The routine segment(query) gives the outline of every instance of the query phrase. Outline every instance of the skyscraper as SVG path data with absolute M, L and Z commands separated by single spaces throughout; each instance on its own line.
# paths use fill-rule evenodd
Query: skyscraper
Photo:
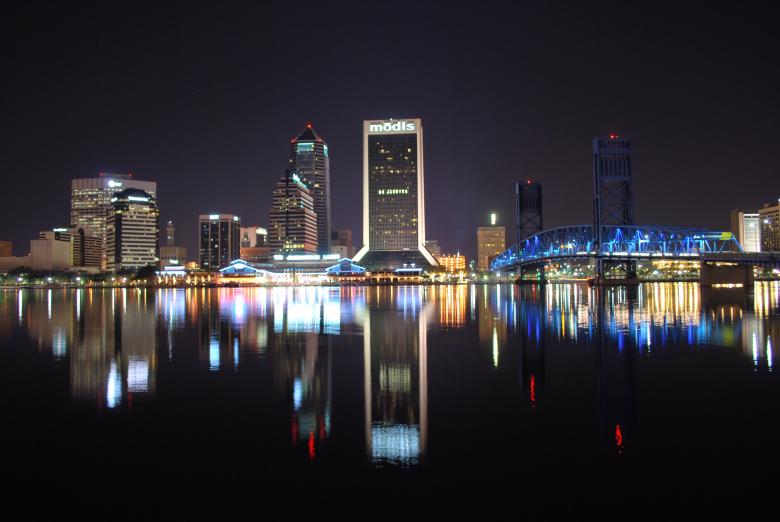
M 106 220 L 109 213 L 112 208 L 111 201 L 112 196 L 118 192 L 130 188 L 144 190 L 151 198 L 156 198 L 156 182 L 144 181 L 133 179 L 133 174 L 113 174 L 100 172 L 98 177 L 73 179 L 71 183 L 71 203 L 70 226 L 83 228 L 86 235 L 98 237 L 101 241 L 104 251 L 106 247 Z
M 776 252 L 780 251 L 780 198 L 775 205 L 766 204 L 758 210 L 761 230 L 760 228 L 761 252 Z
M 272 252 L 317 252 L 317 223 L 313 200 L 309 189 L 295 172 L 287 169 L 284 176 L 278 181 L 274 191 L 272 207 L 269 212 L 269 219 L 268 242 Z
M 117 193 L 110 198 L 112 208 L 107 217 L 106 228 L 107 260 L 107 270 L 114 272 L 124 269 L 134 270 L 147 266 L 157 265 L 159 260 L 159 213 L 155 198 L 142 190 L 129 188 Z
M 363 246 L 354 259 L 371 270 L 393 269 L 408 264 L 420 266 L 438 266 L 438 262 L 425 247 L 424 172 L 423 161 L 423 133 L 420 119 L 363 121 Z
M 516 239 L 517 243 L 530 236 L 542 231 L 543 227 L 542 212 L 542 189 L 539 183 L 529 179 L 523 182 L 519 180 L 516 184 L 516 210 L 517 222 Z
M 306 127 L 292 140 L 290 146 L 289 169 L 297 175 L 309 189 L 313 200 L 313 209 L 316 214 L 317 242 L 317 253 L 326 254 L 330 252 L 331 223 L 329 154 L 327 145 L 312 127 L 312 123 L 307 123 Z
M 199 216 L 199 264 L 202 269 L 214 271 L 229 265 L 231 261 L 240 258 L 240 232 L 241 222 L 240 217 L 232 214 L 207 214 Z
M 732 210 L 730 215 L 731 227 L 732 232 L 745 252 L 761 252 L 761 235 L 760 214 L 756 211 Z
M 477 268 L 481 271 L 487 271 L 490 267 L 490 263 L 491 259 L 502 252 L 506 249 L 506 231 L 504 226 L 497 225 L 497 213 L 491 212 L 489 218 L 490 226 L 478 226 L 477 237 L 478 245 Z

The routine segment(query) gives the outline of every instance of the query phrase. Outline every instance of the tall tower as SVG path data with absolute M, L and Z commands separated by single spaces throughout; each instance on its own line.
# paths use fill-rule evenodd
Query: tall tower
M 156 182 L 144 181 L 134 179 L 132 174 L 113 174 L 100 172 L 98 177 L 73 179 L 71 183 L 71 203 L 70 226 L 76 228 L 82 228 L 87 235 L 99 238 L 101 243 L 103 261 L 106 261 L 106 223 L 107 217 L 112 208 L 111 198 L 117 193 L 128 188 L 144 190 L 151 198 L 156 198 Z
M 594 203 L 593 207 L 596 247 L 600 249 L 602 242 L 602 232 L 601 227 L 605 225 L 633 225 L 633 199 L 630 140 L 611 133 L 607 138 L 593 138 L 593 155 Z
M 518 244 L 526 238 L 542 231 L 543 227 L 542 210 L 542 189 L 541 184 L 529 179 L 525 181 L 518 181 L 516 184 L 516 198 L 517 236 L 516 240 Z
M 273 205 L 269 212 L 269 219 L 268 242 L 272 252 L 309 252 L 313 253 L 317 251 L 317 224 L 316 215 L 313 209 L 313 198 L 307 186 L 296 173 L 288 169 L 283 177 L 277 182 L 273 196 Z
M 302 182 L 309 188 L 313 201 L 313 209 L 316 214 L 317 242 L 317 253 L 326 254 L 330 252 L 331 224 L 330 185 L 329 155 L 328 146 L 313 128 L 311 123 L 307 123 L 306 127 L 291 141 L 290 148 L 289 167 L 290 171 L 295 172 Z
M 107 270 L 114 272 L 124 269 L 137 269 L 147 266 L 157 266 L 159 259 L 159 211 L 154 197 L 139 189 L 126 189 L 111 197 L 112 210 L 108 213 L 106 222 L 107 252 Z
M 229 265 L 231 261 L 238 259 L 240 255 L 240 234 L 241 220 L 239 216 L 231 214 L 205 214 L 199 216 L 199 262 L 202 269 L 214 271 Z
M 491 260 L 506 249 L 506 230 L 504 226 L 497 225 L 497 212 L 490 212 L 489 217 L 489 226 L 478 226 L 477 233 L 477 264 L 478 270 L 483 271 L 489 270 Z
M 425 247 L 424 173 L 423 162 L 423 133 L 420 119 L 384 120 L 363 121 L 363 246 L 354 259 L 371 270 L 394 269 L 409 263 L 418 266 L 438 266 L 438 263 Z

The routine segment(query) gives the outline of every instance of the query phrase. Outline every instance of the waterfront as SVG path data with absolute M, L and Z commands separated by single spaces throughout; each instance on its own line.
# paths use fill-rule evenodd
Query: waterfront
M 674 496 L 698 484 L 718 485 L 708 492 L 764 485 L 745 480 L 773 474 L 779 462 L 774 449 L 780 430 L 776 405 L 780 396 L 775 353 L 780 332 L 780 282 L 757 283 L 754 289 L 706 290 L 693 283 L 659 283 L 609 289 L 567 284 L 540 286 L 484 285 L 358 287 L 4 290 L 0 295 L 4 461 L 17 484 L 69 488 L 69 478 L 83 475 L 78 487 L 127 491 L 243 491 L 250 488 L 302 497 L 314 506 L 346 488 L 356 488 L 366 499 L 403 494 L 422 501 L 439 491 L 463 493 L 461 501 L 470 506 L 506 501 L 507 489 L 570 495 L 583 487 L 622 491 L 663 481 L 665 494 Z

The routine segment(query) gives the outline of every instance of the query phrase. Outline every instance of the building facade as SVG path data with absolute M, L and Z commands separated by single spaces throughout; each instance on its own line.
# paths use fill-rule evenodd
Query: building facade
M 13 243 L 10 241 L 0 241 L 0 257 L 9 257 L 13 255 Z
M 735 235 L 744 252 L 761 252 L 761 230 L 759 213 L 755 211 L 732 210 L 730 215 L 731 231 Z
M 296 173 L 288 169 L 285 174 L 276 184 L 273 197 L 273 205 L 269 212 L 268 245 L 272 252 L 317 252 L 317 217 L 314 211 L 314 200 L 308 187 Z
M 199 263 L 202 270 L 215 271 L 228 266 L 230 262 L 240 257 L 240 237 L 241 221 L 239 216 L 231 214 L 205 214 L 199 216 Z
M 176 245 L 175 226 L 173 222 L 169 220 L 166 225 L 166 236 L 165 245 L 160 247 L 160 258 L 159 262 L 160 266 L 184 265 L 187 261 L 187 249 L 184 247 Z
M 313 209 L 316 215 L 317 243 L 317 253 L 325 254 L 330 253 L 331 227 L 330 178 L 329 153 L 328 146 L 313 128 L 309 122 L 304 129 L 291 141 L 288 170 L 296 173 L 301 180 L 308 188 L 313 200 Z
M 424 168 L 423 163 L 423 132 L 420 118 L 397 120 L 380 120 L 364 121 L 363 128 L 363 245 L 354 260 L 372 271 L 393 269 L 412 264 L 419 266 L 438 266 L 437 262 L 425 247 Z
M 760 223 L 760 230 L 761 252 L 780 252 L 780 199 L 777 204 L 773 206 L 766 204 L 758 211 Z
M 154 197 L 142 190 L 129 188 L 117 193 L 111 197 L 112 210 L 108 214 L 106 226 L 106 243 L 107 247 L 106 262 L 107 271 L 116 272 L 123 270 L 135 270 L 148 266 L 156 266 L 159 261 L 159 211 Z
M 113 195 L 125 189 L 139 189 L 145 192 L 152 198 L 156 198 L 157 191 L 156 182 L 138 180 L 133 178 L 133 174 L 113 174 L 100 172 L 98 177 L 72 179 L 71 184 L 70 227 L 82 228 L 86 235 L 100 238 L 104 251 L 102 255 L 105 262 L 106 256 L 106 238 L 107 217 L 112 209 L 111 199 Z
M 477 269 L 480 271 L 488 271 L 491 259 L 506 249 L 506 231 L 504 226 L 497 225 L 497 214 L 491 211 L 489 219 L 490 226 L 479 226 L 477 232 Z
M 69 267 L 89 269 L 100 269 L 102 265 L 103 249 L 103 243 L 101 239 L 95 236 L 91 236 L 81 227 L 75 227 L 68 228 L 62 227 L 47 231 L 40 231 L 38 240 L 63 241 L 69 245 Z
M 465 272 L 466 268 L 466 260 L 464 255 L 458 254 L 454 254 L 440 255 L 437 259 L 441 266 L 447 271 L 453 273 Z

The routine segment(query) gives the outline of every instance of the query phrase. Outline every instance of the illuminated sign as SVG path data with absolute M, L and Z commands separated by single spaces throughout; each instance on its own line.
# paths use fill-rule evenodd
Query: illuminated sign
M 497 217 L 495 212 L 491 212 L 490 215 L 490 222 L 491 226 L 495 226 L 496 224 L 496 217 Z
M 417 125 L 415 122 L 403 120 L 397 121 L 387 121 L 379 123 L 369 123 L 368 127 L 369 132 L 374 133 L 381 133 L 402 132 L 406 131 L 411 132 L 415 132 L 417 129 Z
M 378 189 L 377 191 L 378 195 L 389 195 L 408 194 L 409 192 L 408 188 L 404 188 L 400 189 Z
M 129 195 L 128 200 L 133 201 L 149 202 L 148 198 L 144 197 L 132 196 L 130 196 Z
M 108 186 L 111 188 L 120 187 L 122 186 L 122 182 L 115 181 L 113 180 L 109 180 L 108 182 Z
M 211 214 L 210 216 L 209 214 L 209 219 L 212 220 L 217 220 L 219 219 L 219 215 L 217 214 Z
M 53 231 L 56 232 L 65 232 L 68 230 L 65 228 L 54 228 Z

